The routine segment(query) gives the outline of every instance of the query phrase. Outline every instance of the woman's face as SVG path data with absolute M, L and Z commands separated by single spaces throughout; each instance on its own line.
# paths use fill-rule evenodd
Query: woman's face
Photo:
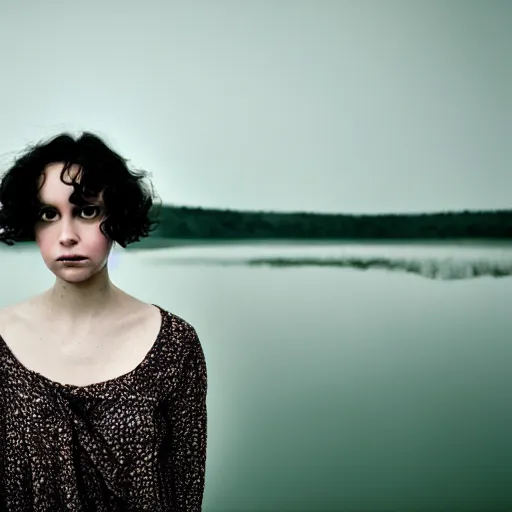
M 39 193 L 39 200 L 43 204 L 35 226 L 35 238 L 46 266 L 59 278 L 65 281 L 74 283 L 86 281 L 99 272 L 106 266 L 112 243 L 99 229 L 100 223 L 104 217 L 103 203 L 100 196 L 98 200 L 90 205 L 79 207 L 69 202 L 69 198 L 74 190 L 72 186 L 62 182 L 60 176 L 64 163 L 53 163 L 44 168 L 39 184 L 44 179 L 44 183 Z M 87 258 L 79 263 L 71 263 L 57 260 L 64 255 L 79 255 Z M 69 182 L 79 171 L 79 167 L 74 164 L 64 176 L 65 180 Z

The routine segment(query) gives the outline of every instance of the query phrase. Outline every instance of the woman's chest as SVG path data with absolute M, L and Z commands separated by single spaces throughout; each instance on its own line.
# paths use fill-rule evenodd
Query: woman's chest
M 133 496 L 143 496 L 146 490 L 156 497 L 161 452 L 168 443 L 169 428 L 163 403 L 151 394 L 123 388 L 110 389 L 108 393 L 91 393 L 78 389 L 59 389 L 46 390 L 11 386 L 7 393 L 9 400 L 4 402 L 5 410 L 3 415 L 5 430 L 3 458 L 7 480 L 12 483 L 45 482 L 45 500 L 50 495 L 60 495 L 65 485 L 74 486 L 77 478 L 81 480 L 86 475 L 92 487 L 99 488 L 106 482 L 108 487 L 120 493 L 129 492 Z M 139 475 L 140 467 L 144 467 L 144 474 Z M 129 495 L 122 498 L 129 501 Z
M 160 326 L 159 318 L 154 315 L 145 318 L 141 317 L 138 323 L 131 322 L 108 327 L 91 328 L 84 332 L 64 332 L 57 327 L 49 325 L 32 326 L 26 323 L 12 323 L 2 336 L 15 358 L 27 369 L 59 383 L 77 386 L 85 386 L 113 379 L 132 371 L 142 362 L 157 338 Z

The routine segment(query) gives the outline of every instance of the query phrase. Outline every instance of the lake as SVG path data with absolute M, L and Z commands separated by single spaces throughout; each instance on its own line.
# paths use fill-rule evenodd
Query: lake
M 483 244 L 465 243 L 260 243 L 196 245 L 154 250 L 124 250 L 117 247 L 110 259 L 111 278 L 117 286 L 145 301 L 155 303 L 189 321 L 198 331 L 208 366 L 208 450 L 204 512 L 295 511 L 487 511 L 512 509 L 512 369 L 512 246 L 504 243 Z M 52 286 L 53 276 L 46 268 L 35 246 L 0 246 L 1 306 L 21 300 Z

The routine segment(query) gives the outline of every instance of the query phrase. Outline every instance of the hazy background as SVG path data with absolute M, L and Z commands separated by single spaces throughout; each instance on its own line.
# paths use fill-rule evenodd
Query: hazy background
M 208 207 L 280 210 L 301 210 L 362 213 L 509 208 L 512 183 L 510 142 L 512 138 L 512 1 L 281 0 L 273 1 L 232 0 L 142 1 L 119 2 L 52 0 L 44 1 L 2 0 L 0 7 L 1 116 L 0 121 L 0 155 L 14 151 L 35 140 L 65 129 L 98 131 L 136 165 L 151 170 L 157 191 L 165 202 Z
M 512 117 L 512 2 L 504 1 L 207 1 L 85 2 L 2 0 L 0 7 L 0 166 L 5 166 L 28 143 L 64 130 L 95 130 L 135 164 L 152 172 L 155 186 L 164 203 L 205 207 L 357 213 L 416 212 L 473 209 L 510 209 Z M 511 269 L 511 245 L 500 241 L 488 248 L 467 245 L 338 243 L 281 247 L 261 241 L 257 245 L 180 247 L 149 251 L 115 251 L 110 260 L 113 281 L 129 293 L 180 315 L 197 328 L 208 364 L 208 453 L 204 512 L 504 511 L 512 509 L 512 417 L 511 279 L 497 272 L 475 272 L 478 268 Z M 0 307 L 42 291 L 54 282 L 34 246 L 1 247 L 0 252 Z M 388 261 L 387 268 L 248 265 L 249 259 L 280 256 Z

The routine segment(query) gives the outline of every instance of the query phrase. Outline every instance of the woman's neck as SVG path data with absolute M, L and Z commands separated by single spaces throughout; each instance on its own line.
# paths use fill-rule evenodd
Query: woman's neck
M 108 271 L 104 270 L 86 282 L 78 283 L 70 283 L 57 278 L 52 288 L 42 294 L 42 308 L 46 317 L 49 320 L 72 326 L 83 325 L 89 325 L 94 322 L 116 315 L 122 309 L 123 299 L 127 296 L 109 280 Z

